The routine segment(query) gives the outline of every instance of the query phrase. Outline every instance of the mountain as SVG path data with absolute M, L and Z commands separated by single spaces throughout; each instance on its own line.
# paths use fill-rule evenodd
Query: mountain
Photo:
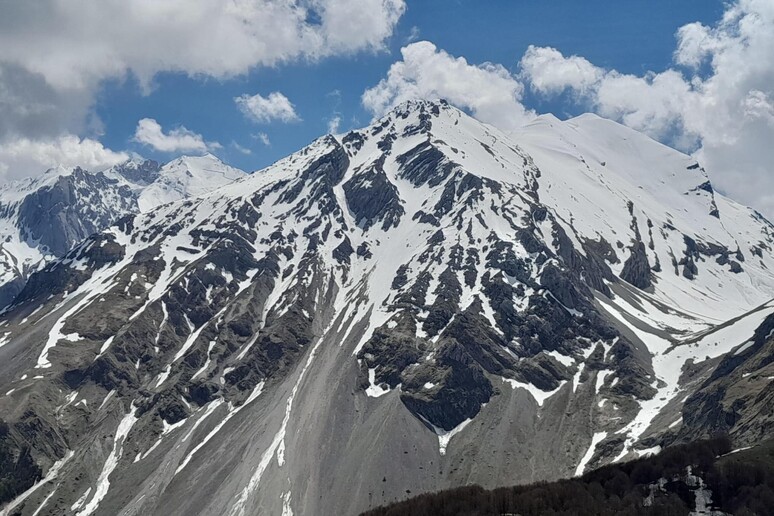
M 491 487 L 570 477 L 612 462 L 634 458 L 723 429 L 735 443 L 755 442 L 772 429 L 768 418 L 754 414 L 765 406 L 774 367 L 767 360 L 774 323 L 774 227 L 760 215 L 715 191 L 704 170 L 693 159 L 618 124 L 588 115 L 562 122 L 547 115 L 515 134 L 505 134 L 442 102 L 407 102 L 365 129 L 323 138 L 269 167 L 202 195 L 125 217 L 32 274 L 0 324 L 0 414 L 8 429 L 2 438 L 0 478 L 16 479 L 5 495 L 6 511 L 95 514 L 351 514 L 417 493 L 473 483 Z
M 29 275 L 53 258 L 61 257 L 76 244 L 92 234 L 108 227 L 125 215 L 146 211 L 162 204 L 198 195 L 243 176 L 243 172 L 227 166 L 211 155 L 200 157 L 183 157 L 162 166 L 151 160 L 134 159 L 101 172 L 91 173 L 79 167 L 71 168 L 58 167 L 49 170 L 40 177 L 30 178 L 5 185 L 0 191 L 0 307 L 8 306 L 22 289 Z

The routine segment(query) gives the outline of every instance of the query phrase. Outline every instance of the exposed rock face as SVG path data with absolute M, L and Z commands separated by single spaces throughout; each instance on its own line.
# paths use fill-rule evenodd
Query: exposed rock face
M 33 191 L 22 200 L 18 212 L 18 222 L 23 239 L 37 242 L 55 256 L 63 256 L 76 243 L 96 232 L 109 226 L 119 217 L 136 210 L 136 202 L 128 185 L 122 185 L 102 174 L 91 174 L 77 167 L 71 175 L 59 177 L 52 185 Z M 107 194 L 112 197 L 108 201 Z
M 355 176 L 343 185 L 348 206 L 355 216 L 356 223 L 366 230 L 380 220 L 382 229 L 387 230 L 394 226 L 398 226 L 401 218 L 405 213 L 400 201 L 396 187 L 388 179 L 382 167 L 384 160 L 377 160 L 367 172 Z
M 10 509 L 75 514 L 349 514 L 415 492 L 474 482 L 490 486 L 564 477 L 717 427 L 725 416 L 674 422 L 688 409 L 702 403 L 721 404 L 724 395 L 709 391 L 730 376 L 722 364 L 774 310 L 765 304 L 774 290 L 771 226 L 757 215 L 714 193 L 720 219 L 707 212 L 706 188 L 685 195 L 708 180 L 699 168 L 687 168 L 692 161 L 628 129 L 590 116 L 560 122 L 544 116 L 524 133 L 509 137 L 479 123 L 444 103 L 408 102 L 369 127 L 338 138 L 327 135 L 270 168 L 200 196 L 126 216 L 31 275 L 16 303 L 0 320 L 0 417 L 8 424 L 5 439 L 16 461 L 30 474 L 4 497 Z M 46 478 L 22 495 L 38 468 Z M 183 177 L 158 190 L 175 196 Z M 752 440 L 768 423 L 736 434 Z

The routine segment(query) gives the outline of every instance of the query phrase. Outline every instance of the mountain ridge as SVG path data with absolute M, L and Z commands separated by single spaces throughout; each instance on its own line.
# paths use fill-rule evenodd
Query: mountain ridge
M 726 419 L 713 374 L 730 353 L 742 351 L 730 369 L 765 377 L 769 364 L 759 360 L 772 340 L 763 329 L 772 313 L 772 226 L 704 185 L 708 178 L 691 158 L 594 119 L 559 124 L 549 119 L 526 133 L 511 137 L 476 121 L 444 102 L 409 102 L 363 129 L 321 138 L 274 165 L 202 195 L 123 218 L 32 275 L 16 306 L 3 316 L 0 369 L 8 394 L 0 400 L 12 450 L 28 446 L 35 461 L 54 474 L 10 503 L 25 514 L 43 506 L 56 512 L 181 514 L 195 510 L 237 515 L 251 512 L 352 513 L 404 496 L 406 489 L 427 491 L 474 481 L 485 486 L 560 478 L 696 437 Z M 712 422 L 687 418 L 683 401 L 693 396 L 691 404 L 707 404 Z M 751 440 L 768 425 L 730 427 L 732 439 Z

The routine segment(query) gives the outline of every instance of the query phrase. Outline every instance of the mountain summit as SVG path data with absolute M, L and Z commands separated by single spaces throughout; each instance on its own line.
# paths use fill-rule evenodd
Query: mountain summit
M 2 450 L 24 467 L 5 496 L 7 511 L 91 514 L 349 514 L 418 492 L 471 483 L 493 486 L 572 476 L 601 465 L 654 452 L 661 446 L 725 431 L 738 443 L 749 444 L 772 429 L 770 418 L 750 417 L 772 397 L 764 375 L 774 373 L 762 357 L 773 344 L 774 227 L 761 216 L 714 191 L 705 171 L 691 158 L 620 125 L 588 115 L 565 121 L 543 116 L 519 133 L 508 135 L 475 120 L 444 102 L 405 102 L 368 127 L 337 137 L 329 135 L 269 167 L 214 189 L 199 182 L 199 171 L 215 171 L 230 179 L 238 175 L 203 158 L 173 161 L 166 180 L 148 194 L 149 207 L 176 196 L 178 184 L 202 194 L 127 216 L 32 274 L 1 321 L 0 413 L 8 415 Z

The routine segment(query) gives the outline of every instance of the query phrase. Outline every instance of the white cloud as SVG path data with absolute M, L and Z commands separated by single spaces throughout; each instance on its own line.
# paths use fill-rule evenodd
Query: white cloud
M 38 174 L 47 169 L 60 165 L 67 167 L 80 166 L 88 170 L 102 170 L 111 166 L 129 159 L 129 154 L 122 152 L 115 152 L 106 148 L 98 141 L 91 139 L 82 139 L 72 135 L 66 135 L 55 139 L 41 140 L 33 140 L 26 138 L 21 138 L 7 141 L 0 145 L 0 170 L 5 180 L 12 180 L 27 176 L 32 173 Z
M 95 98 L 104 81 L 136 76 L 146 93 L 152 89 L 154 78 L 159 72 L 178 72 L 194 77 L 213 77 L 220 80 L 244 74 L 254 68 L 301 60 L 316 61 L 329 56 L 382 51 L 406 7 L 403 0 L 133 0 L 39 0 L 32 2 L 0 2 L 0 145 L 23 138 L 35 141 L 46 139 L 54 145 L 58 137 L 69 134 L 99 135 L 100 124 L 93 108 Z
M 405 0 L 312 0 L 308 2 L 320 15 L 320 26 L 313 29 L 321 41 L 311 55 L 328 55 L 332 53 L 348 53 L 362 49 L 376 50 L 383 48 L 384 41 L 389 37 L 406 8 Z
M 709 172 L 716 187 L 743 202 L 758 208 L 770 217 L 774 216 L 774 183 L 774 95 L 774 3 L 769 0 L 739 0 L 728 5 L 722 18 L 714 27 L 692 22 L 677 30 L 677 44 L 674 56 L 675 68 L 642 76 L 629 75 L 597 67 L 579 56 L 565 57 L 553 48 L 530 48 L 521 61 L 521 76 L 536 92 L 552 95 L 569 88 L 591 109 L 684 150 L 694 150 Z
M 256 134 L 251 135 L 253 136 L 252 137 L 259 141 L 265 146 L 271 146 L 271 142 L 269 136 L 264 132 L 260 132 Z
M 605 117 L 619 120 L 624 124 L 650 135 L 657 139 L 663 139 L 675 134 L 682 136 L 677 146 L 684 148 L 694 146 L 695 134 L 686 132 L 682 125 L 681 112 L 691 99 L 690 86 L 679 72 L 669 70 L 658 74 L 651 74 L 641 77 L 610 72 L 598 83 L 595 93 L 595 105 L 598 112 Z
M 766 120 L 770 124 L 774 123 L 774 103 L 772 100 L 772 94 L 768 94 L 758 90 L 751 90 L 744 101 L 744 110 L 745 116 L 753 119 L 758 118 Z
M 286 123 L 300 120 L 293 105 L 286 96 L 277 91 L 270 93 L 266 98 L 259 94 L 251 96 L 245 94 L 234 98 L 234 100 L 241 112 L 246 116 L 259 123 L 267 123 L 274 120 L 278 120 Z
M 41 0 L 36 2 L 2 2 L 0 13 L 0 60 L 17 64 L 44 76 L 50 85 L 67 88 L 82 88 L 102 79 L 120 77 L 131 71 L 147 84 L 159 71 L 175 71 L 223 78 L 241 74 L 258 65 L 273 65 L 299 58 L 316 59 L 330 55 L 381 49 L 405 10 L 404 0 L 197 0 L 169 0 L 147 1 L 103 0 L 96 2 L 81 0 Z
M 337 134 L 339 131 L 341 122 L 341 118 L 338 114 L 328 120 L 327 127 L 327 132 L 330 134 Z
M 600 80 L 603 71 L 584 58 L 576 56 L 566 57 L 555 49 L 548 47 L 537 47 L 530 45 L 520 62 L 521 76 L 529 80 L 533 89 L 543 94 L 558 94 L 569 88 L 583 94 Z
M 566 57 L 555 48 L 530 46 L 520 61 L 520 76 L 534 91 L 549 97 L 569 90 L 603 116 L 620 121 L 626 125 L 660 139 L 675 134 L 675 128 L 681 123 L 680 112 L 690 92 L 690 86 L 679 72 L 669 70 L 659 74 L 651 73 L 641 76 L 620 73 L 614 70 L 609 71 L 594 65 L 581 56 Z M 689 146 L 696 143 L 691 139 L 684 139 L 679 143 Z
M 221 148 L 220 144 L 208 142 L 205 142 L 202 136 L 189 130 L 182 126 L 171 130 L 165 134 L 161 126 L 155 119 L 147 118 L 139 120 L 134 136 L 134 140 L 142 144 L 147 145 L 158 151 L 165 152 L 186 152 L 203 153 L 210 149 Z
M 379 116 L 403 101 L 420 98 L 425 99 L 444 98 L 459 107 L 468 109 L 479 119 L 506 129 L 518 127 L 532 118 L 535 114 L 525 109 L 521 102 L 524 87 L 504 66 L 492 63 L 470 64 L 462 57 L 454 57 L 427 41 L 420 41 L 401 48 L 402 60 L 392 64 L 386 77 L 375 86 L 365 91 L 362 96 L 362 103 L 374 116 Z

